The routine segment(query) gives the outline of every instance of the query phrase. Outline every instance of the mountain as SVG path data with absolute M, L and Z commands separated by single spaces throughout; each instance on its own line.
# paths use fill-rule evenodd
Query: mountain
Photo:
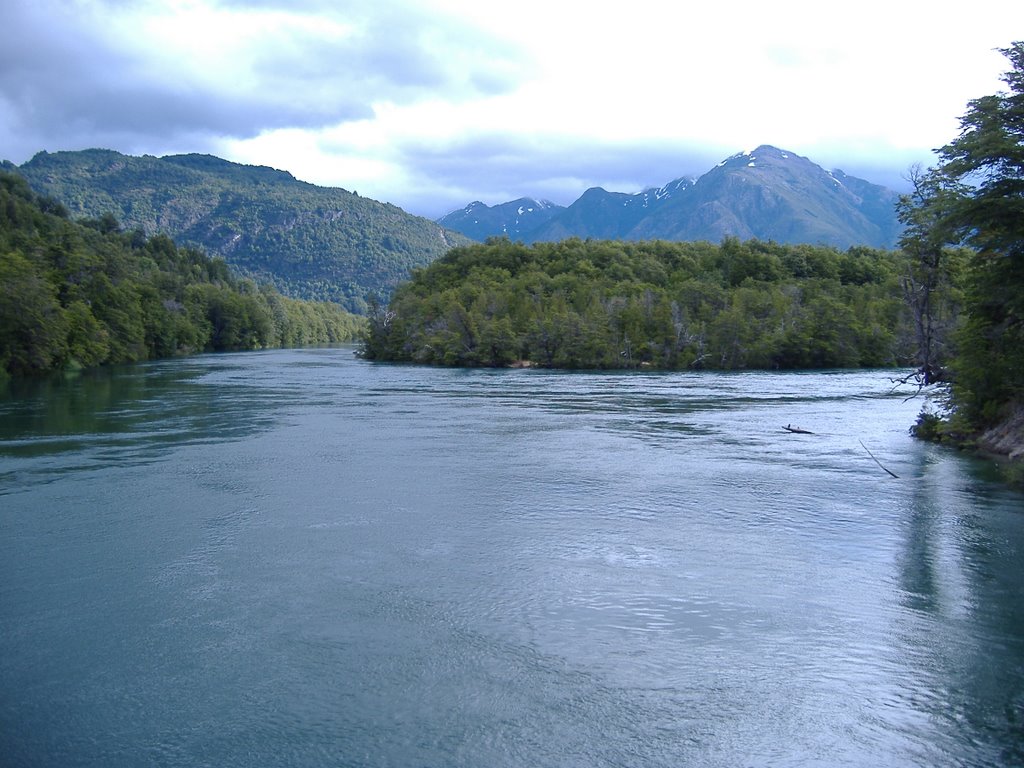
M 693 182 L 681 178 L 661 188 L 632 195 L 593 188 L 533 230 L 520 233 L 524 242 L 556 241 L 568 237 L 637 240 L 653 239 L 718 242 L 725 236 L 789 243 L 822 244 L 845 248 L 855 245 L 889 248 L 894 246 L 901 229 L 895 213 L 896 192 L 838 171 L 827 171 L 804 157 L 765 144 L 755 150 L 731 156 Z M 449 225 L 476 239 L 503 234 L 502 230 L 468 232 L 453 222 Z
M 410 269 L 428 264 L 453 246 L 469 242 L 465 236 L 393 206 L 338 188 L 320 187 L 297 180 L 290 173 L 266 167 L 236 164 L 213 156 L 193 154 L 159 157 L 135 157 L 108 150 L 94 149 L 74 152 L 40 153 L 19 167 L 4 164 L 22 175 L 37 193 L 60 201 L 74 217 L 98 218 L 112 213 L 126 229 L 141 229 L 146 235 L 165 234 L 181 244 L 199 247 L 212 256 L 220 256 L 240 274 L 273 284 L 281 292 L 295 297 L 337 301 L 356 312 L 364 310 L 367 295 L 385 293 L 409 276 Z
M 526 242 L 555 241 L 574 236 L 599 239 L 632 239 L 627 236 L 646 219 L 692 186 L 692 182 L 685 179 L 678 179 L 659 189 L 651 189 L 635 194 L 608 192 L 599 187 L 589 189 L 574 203 L 540 227 L 527 234 Z
M 538 228 L 565 208 L 545 200 L 537 200 L 530 198 L 521 198 L 517 200 L 493 206 L 476 201 L 464 208 L 450 213 L 438 220 L 439 224 L 445 228 L 460 232 L 471 238 L 482 241 L 491 236 L 504 235 L 513 240 L 521 239 L 523 235 Z

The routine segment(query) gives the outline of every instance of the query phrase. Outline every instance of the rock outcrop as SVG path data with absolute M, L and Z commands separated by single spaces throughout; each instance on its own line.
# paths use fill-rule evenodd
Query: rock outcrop
M 1012 460 L 1019 460 L 1024 459 L 1024 404 L 1017 404 L 1010 412 L 1008 416 L 995 426 L 984 432 L 978 439 L 977 444 L 980 449 L 986 452 L 1007 457 Z

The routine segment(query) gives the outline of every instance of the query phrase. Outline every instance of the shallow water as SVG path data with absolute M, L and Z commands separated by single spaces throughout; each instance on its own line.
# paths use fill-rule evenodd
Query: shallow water
M 1024 763 L 1024 497 L 992 481 L 988 465 L 912 440 L 906 433 L 921 405 L 893 388 L 885 371 L 806 373 L 585 373 L 430 369 L 366 364 L 345 348 L 210 356 L 136 366 L 16 391 L 0 404 L 0 764 L 77 766 L 831 766 L 1002 765 Z M 814 435 L 788 434 L 785 424 L 801 425 Z

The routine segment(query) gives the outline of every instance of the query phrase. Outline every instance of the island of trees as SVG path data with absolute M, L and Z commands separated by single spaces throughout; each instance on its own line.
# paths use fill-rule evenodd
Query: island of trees
M 113 215 L 85 221 L 71 221 L 64 206 L 52 198 L 36 196 L 19 175 L 0 171 L 0 379 L 204 351 L 239 350 L 348 341 L 355 338 L 366 320 L 346 312 L 338 304 L 305 302 L 281 296 L 273 289 L 233 276 L 224 262 L 191 248 L 180 248 L 166 236 L 145 237 L 141 231 L 122 232 Z
M 456 248 L 398 288 L 388 306 L 373 306 L 363 353 L 369 359 L 456 365 L 531 365 L 562 368 L 777 369 L 912 365 L 916 354 L 916 329 L 913 315 L 904 300 L 904 278 L 910 263 L 905 253 L 857 247 L 842 252 L 830 247 L 725 239 L 721 244 L 653 241 L 637 242 L 567 240 L 530 246 L 494 238 L 485 244 Z M 954 316 L 960 296 L 951 281 L 932 293 L 933 311 L 945 318 Z

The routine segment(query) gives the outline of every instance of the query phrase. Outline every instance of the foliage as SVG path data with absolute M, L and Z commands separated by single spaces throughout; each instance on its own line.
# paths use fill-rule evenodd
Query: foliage
M 925 174 L 923 192 L 908 210 L 921 225 L 919 237 L 936 247 L 946 243 L 965 244 L 975 251 L 967 263 L 964 284 L 964 319 L 957 333 L 955 353 L 951 361 L 953 406 L 960 418 L 979 430 L 995 421 L 1008 403 L 1024 399 L 1024 43 L 1018 41 L 1003 51 L 1012 65 L 1003 78 L 1010 90 L 971 101 L 961 123 L 961 132 L 955 140 L 939 150 L 940 163 Z
M 191 248 L 180 248 L 165 235 L 146 238 L 140 231 L 122 232 L 113 216 L 80 223 L 71 221 L 65 208 L 51 199 L 37 197 L 19 175 L 0 170 L 0 377 L 31 375 L 57 369 L 83 367 L 161 357 L 206 350 L 231 350 L 352 340 L 363 322 L 334 304 L 313 304 L 283 297 L 273 290 L 233 276 L 225 263 Z
M 911 434 L 918 438 L 934 442 L 939 442 L 942 438 L 942 425 L 945 423 L 939 414 L 923 410 L 919 414 L 917 420 L 910 430 Z
M 452 246 L 470 241 L 427 220 L 345 190 L 319 187 L 296 180 L 288 173 L 265 167 L 240 165 L 211 156 L 194 154 L 163 157 L 131 157 L 105 149 L 74 152 L 41 153 L 17 169 L 37 191 L 67 209 L 72 216 L 94 218 L 112 214 L 112 219 L 151 236 L 160 233 L 224 259 L 239 274 L 274 285 L 280 292 L 299 298 L 335 301 L 356 312 L 364 312 L 366 295 L 386 293 L 408 276 L 411 269 L 429 263 Z
M 569 240 L 528 246 L 502 239 L 456 249 L 426 268 L 415 272 L 411 281 L 397 289 L 389 305 L 370 307 L 370 327 L 362 352 L 368 359 L 407 361 L 449 365 L 501 366 L 524 361 L 540 366 L 562 368 L 811 368 L 906 365 L 914 347 L 912 322 L 900 295 L 900 278 L 907 264 L 902 253 L 858 247 L 844 252 L 825 246 L 785 245 L 728 238 L 720 244 L 655 241 L 630 242 Z
M 921 387 L 948 381 L 951 375 L 948 369 L 955 333 L 960 321 L 956 311 L 962 303 L 962 276 L 969 254 L 965 249 L 948 248 L 951 232 L 942 219 L 942 213 L 951 202 L 946 190 L 936 183 L 935 178 L 916 167 L 911 172 L 912 193 L 901 196 L 897 205 L 898 217 L 905 227 L 899 241 L 900 247 L 908 257 L 908 267 L 901 280 L 903 294 L 914 319 L 916 340 L 915 371 L 913 377 Z

